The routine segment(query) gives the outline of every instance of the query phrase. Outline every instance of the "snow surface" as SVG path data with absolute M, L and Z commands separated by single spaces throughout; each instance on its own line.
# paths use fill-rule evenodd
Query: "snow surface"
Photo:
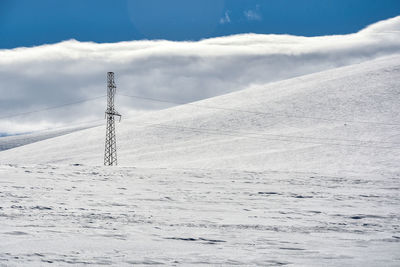
M 0 262 L 7 265 L 82 264 L 142 265 L 151 264 L 184 265 L 222 265 L 369 266 L 400 266 L 400 134 L 399 98 L 400 92 L 400 55 L 398 55 L 264 85 L 210 99 L 124 120 L 117 126 L 119 167 L 102 168 L 105 127 L 97 127 L 0 152 Z
M 48 263 L 81 265 L 86 264 L 122 266 L 132 264 L 145 265 L 156 264 L 179 265 L 219 265 L 274 266 L 283 265 L 308 266 L 398 266 L 400 262 L 399 247 L 400 242 L 399 223 L 399 176 L 326 176 L 313 173 L 195 169 L 148 169 L 42 165 L 2 165 L 0 169 L 1 182 L 0 205 L 0 262 L 7 266 L 20 265 L 32 266 Z

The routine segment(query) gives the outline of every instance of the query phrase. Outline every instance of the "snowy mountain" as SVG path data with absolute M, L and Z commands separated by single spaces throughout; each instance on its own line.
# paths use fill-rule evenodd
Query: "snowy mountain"
M 400 152 L 400 137 L 398 133 L 400 126 L 398 97 L 400 93 L 400 56 L 391 56 L 363 63 L 264 85 L 206 100 L 151 113 L 137 118 L 125 118 L 117 127 L 117 141 L 120 166 L 153 167 L 232 168 L 267 170 L 325 171 L 330 173 L 360 171 L 372 172 L 377 171 L 398 172 Z M 54 164 L 69 164 L 102 165 L 105 131 L 105 127 L 101 126 L 0 153 L 0 162 L 5 163 Z
M 19 265 L 39 266 L 56 265 L 87 265 L 142 266 L 146 265 L 191 266 L 195 265 L 228 266 L 400 266 L 400 220 L 400 134 L 399 98 L 400 92 L 400 54 L 349 66 L 249 88 L 245 90 L 132 118 L 125 118 L 117 125 L 118 167 L 102 167 L 105 132 L 105 126 L 91 128 L 0 152 L 0 265 L 10 266 Z

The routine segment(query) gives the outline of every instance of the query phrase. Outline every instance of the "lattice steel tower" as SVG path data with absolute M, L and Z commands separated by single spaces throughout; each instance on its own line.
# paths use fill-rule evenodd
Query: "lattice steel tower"
M 110 166 L 117 165 L 117 150 L 116 146 L 115 123 L 115 117 L 118 116 L 121 121 L 121 115 L 115 110 L 114 105 L 114 100 L 116 89 L 114 78 L 114 72 L 107 72 L 107 81 L 108 85 L 107 94 L 107 108 L 105 114 L 107 120 L 106 133 L 105 147 L 104 164 L 106 166 Z

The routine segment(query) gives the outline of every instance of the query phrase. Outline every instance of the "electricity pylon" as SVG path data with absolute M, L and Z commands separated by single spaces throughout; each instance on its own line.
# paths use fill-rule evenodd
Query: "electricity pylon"
M 118 116 L 121 121 L 121 115 L 115 110 L 114 105 L 114 100 L 116 89 L 114 78 L 114 72 L 107 72 L 107 81 L 108 85 L 107 92 L 107 108 L 105 114 L 107 120 L 106 133 L 105 147 L 104 164 L 106 166 L 110 166 L 117 165 L 117 149 L 116 145 L 115 122 L 115 117 Z

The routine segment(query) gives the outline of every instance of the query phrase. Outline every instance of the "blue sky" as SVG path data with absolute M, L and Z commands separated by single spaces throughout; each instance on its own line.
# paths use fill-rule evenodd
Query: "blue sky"
M 111 42 L 146 39 L 191 40 L 242 33 L 284 33 L 297 35 L 310 36 L 353 33 L 370 24 L 384 19 L 400 15 L 400 0 L 394 0 L 131 0 L 0 0 L 0 48 L 13 48 L 23 46 L 33 46 L 48 43 L 53 43 L 74 38 L 80 41 Z

